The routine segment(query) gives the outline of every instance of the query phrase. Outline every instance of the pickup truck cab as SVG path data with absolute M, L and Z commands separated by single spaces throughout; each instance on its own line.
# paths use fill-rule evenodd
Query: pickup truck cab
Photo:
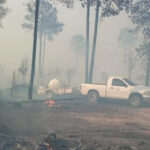
M 80 91 L 82 95 L 87 95 L 89 100 L 93 102 L 95 102 L 100 98 L 116 99 L 120 99 L 129 100 L 130 104 L 137 107 L 141 105 L 142 101 L 146 100 L 150 100 L 150 87 L 142 86 L 140 86 L 129 80 L 125 78 L 119 77 L 110 77 L 107 82 L 107 84 L 81 84 L 81 91 Z

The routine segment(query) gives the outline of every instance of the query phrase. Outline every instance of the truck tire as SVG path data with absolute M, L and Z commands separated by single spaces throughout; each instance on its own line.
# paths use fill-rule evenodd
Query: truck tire
M 88 94 L 88 98 L 89 102 L 93 103 L 97 103 L 97 102 L 99 98 L 99 96 L 98 92 L 94 91 L 90 91 Z
M 137 107 L 141 106 L 143 98 L 142 100 L 142 96 L 141 96 L 137 94 L 133 94 L 135 95 L 131 95 L 129 99 L 130 104 L 135 107 Z

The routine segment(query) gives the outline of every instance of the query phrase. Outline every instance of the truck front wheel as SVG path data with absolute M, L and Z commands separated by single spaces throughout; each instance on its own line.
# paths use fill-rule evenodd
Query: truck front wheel
M 129 99 L 130 104 L 135 107 L 139 107 L 141 105 L 142 101 L 142 96 L 138 95 L 139 94 L 133 94 L 135 95 L 131 95 L 131 97 Z
M 98 92 L 94 91 L 90 91 L 88 94 L 88 98 L 89 102 L 96 103 L 98 101 L 99 97 L 99 96 Z

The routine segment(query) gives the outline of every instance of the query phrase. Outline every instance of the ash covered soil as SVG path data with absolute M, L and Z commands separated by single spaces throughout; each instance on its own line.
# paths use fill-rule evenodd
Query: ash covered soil
M 0 148 L 3 150 L 4 145 L 13 141 L 20 142 L 24 141 L 28 145 L 27 150 L 33 149 L 31 150 L 37 149 L 37 145 L 47 136 L 52 133 L 54 133 L 59 137 L 79 146 L 74 146 L 74 149 L 82 150 L 150 150 L 150 106 L 146 105 L 145 107 L 138 108 L 134 108 L 123 102 L 111 102 L 113 101 L 105 102 L 101 102 L 97 104 L 91 104 L 84 100 L 64 100 L 62 101 L 56 101 L 56 106 L 49 108 L 48 105 L 41 103 L 18 103 L 10 101 L 0 101 Z M 70 146 L 69 150 L 73 149 Z M 63 150 L 62 146 L 60 149 Z

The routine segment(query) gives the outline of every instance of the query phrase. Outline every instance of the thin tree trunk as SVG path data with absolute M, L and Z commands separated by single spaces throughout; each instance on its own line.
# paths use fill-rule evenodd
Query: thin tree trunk
M 41 28 L 40 35 L 40 43 L 39 56 L 39 82 L 38 80 L 39 84 L 40 86 L 41 84 L 41 79 L 42 65 L 42 49 L 43 39 L 42 41 L 43 37 L 43 32 Z
M 132 76 L 133 64 L 133 60 L 132 55 L 128 56 L 130 57 L 130 62 L 128 68 L 128 79 L 131 80 Z
M 95 54 L 96 46 L 97 36 L 98 26 L 99 12 L 100 2 L 101 1 L 97 0 L 96 9 L 95 23 L 94 34 L 93 42 L 92 51 L 91 62 L 90 66 L 89 79 L 89 83 L 91 83 L 92 82 L 93 74 L 94 63 L 95 59 Z
M 129 68 L 128 79 L 131 80 L 132 74 L 132 70 L 133 69 Z
M 41 82 L 43 86 L 43 80 L 44 76 L 43 78 L 44 73 L 44 69 L 45 59 L 45 52 L 46 48 L 45 50 L 46 46 L 46 33 L 44 33 L 44 37 L 43 46 L 43 53 L 42 58 L 41 71 Z
M 35 13 L 35 17 L 34 32 L 33 47 L 32 59 L 31 74 L 29 87 L 28 92 L 28 97 L 31 101 L 32 100 L 33 92 L 34 77 L 35 73 L 35 69 L 36 57 L 36 53 L 37 39 L 37 35 L 38 23 L 39 9 L 40 1 L 38 0 L 36 0 L 36 6 Z
M 145 84 L 147 86 L 149 86 L 149 82 L 150 74 L 150 52 L 148 55 L 148 59 L 146 71 Z
M 11 98 L 13 95 L 14 89 L 16 85 L 16 75 L 14 70 L 13 73 L 12 83 L 11 94 Z
M 72 71 L 68 70 L 67 75 L 68 83 L 68 87 L 70 87 L 71 79 L 71 72 Z
M 78 68 L 78 63 L 79 53 L 77 51 L 76 58 L 76 62 L 75 66 L 76 70 L 76 74 L 77 74 Z
M 90 22 L 89 24 L 90 18 L 90 0 L 87 0 L 87 11 L 86 26 L 86 51 L 85 66 L 85 83 L 88 83 L 89 73 L 89 30 Z

